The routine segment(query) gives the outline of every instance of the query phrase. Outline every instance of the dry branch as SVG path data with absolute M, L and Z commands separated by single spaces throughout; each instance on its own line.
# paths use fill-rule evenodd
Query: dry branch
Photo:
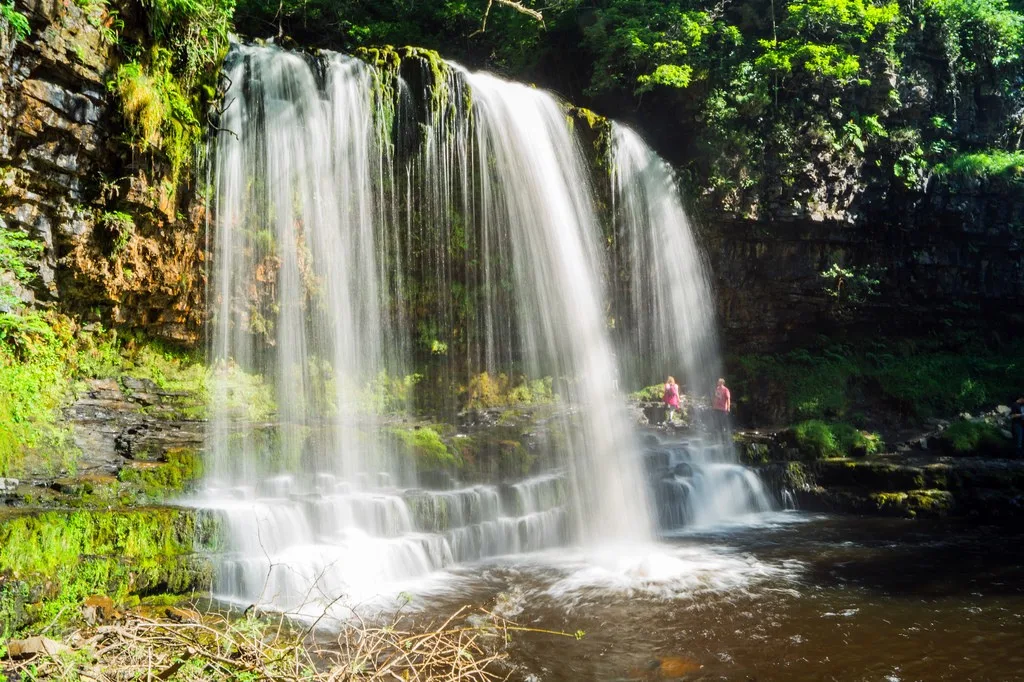
M 173 680 L 185 682 L 228 678 L 293 682 L 381 682 L 385 680 L 490 682 L 507 679 L 512 669 L 507 663 L 509 632 L 535 632 L 571 637 L 565 633 L 521 627 L 485 610 L 474 612 L 463 606 L 438 626 L 416 631 L 400 613 L 382 625 L 369 625 L 356 618 L 328 640 L 300 627 L 251 615 L 232 620 L 218 613 L 196 614 L 198 619 L 176 622 L 129 614 L 116 624 L 96 626 L 73 633 L 66 640 L 72 647 L 66 652 L 41 654 L 26 660 L 0 660 L 0 672 L 10 679 L 123 681 L 134 680 Z

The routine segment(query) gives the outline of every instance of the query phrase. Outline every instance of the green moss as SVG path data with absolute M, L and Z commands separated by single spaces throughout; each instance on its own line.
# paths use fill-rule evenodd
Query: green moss
M 939 490 L 912 490 L 907 492 L 889 492 L 871 493 L 870 498 L 879 510 L 885 513 L 910 517 L 927 516 L 931 517 L 944 516 L 954 508 L 954 500 L 952 494 L 947 491 Z
M 743 463 L 749 466 L 754 466 L 766 464 L 770 461 L 770 447 L 765 443 L 750 442 L 740 443 L 741 453 L 741 459 Z
M 460 455 L 449 450 L 437 430 L 433 427 L 424 426 L 409 430 L 405 429 L 392 429 L 391 433 L 396 437 L 405 454 L 411 457 L 415 464 L 418 471 L 424 471 L 445 470 L 462 467 L 464 463 Z
M 217 533 L 215 521 L 190 510 L 167 508 L 140 508 L 131 510 L 56 511 L 18 516 L 0 522 L 0 574 L 27 587 L 31 598 L 21 600 L 27 615 L 22 621 L 72 621 L 79 616 L 82 599 L 93 594 L 106 594 L 119 602 L 131 595 L 153 592 L 178 593 L 209 588 L 210 566 L 193 556 L 197 546 L 214 546 Z M 14 598 L 0 596 L 0 609 L 9 608 Z M 26 597 L 24 587 L 17 590 Z
M 190 448 L 173 448 L 165 452 L 165 461 L 149 465 L 123 468 L 118 475 L 118 481 L 134 485 L 150 500 L 159 500 L 188 491 L 202 476 L 203 471 L 202 460 L 198 452 Z
M 785 469 L 785 479 L 791 488 L 800 490 L 808 488 L 810 480 L 804 465 L 799 462 L 787 462 Z

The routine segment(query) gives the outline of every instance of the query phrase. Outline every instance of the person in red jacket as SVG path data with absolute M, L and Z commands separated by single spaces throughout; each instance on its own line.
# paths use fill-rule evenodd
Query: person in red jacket
M 667 413 L 666 422 L 673 423 L 675 412 L 680 409 L 680 401 L 679 388 L 673 376 L 669 376 L 664 386 L 663 400 L 667 408 Z
M 712 411 L 715 430 L 723 435 L 727 434 L 729 426 L 729 416 L 731 409 L 731 394 L 728 388 L 726 387 L 724 378 L 720 378 L 717 383 L 712 402 L 713 411 Z

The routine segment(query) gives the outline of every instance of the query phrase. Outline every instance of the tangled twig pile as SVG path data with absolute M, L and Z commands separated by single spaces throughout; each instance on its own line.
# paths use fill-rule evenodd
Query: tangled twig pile
M 176 609 L 168 610 L 169 619 L 155 619 L 136 614 L 125 615 L 119 622 L 81 630 L 65 640 L 67 645 L 50 642 L 25 659 L 0 661 L 0 679 L 25 680 L 49 679 L 100 682 L 221 679 L 320 682 L 364 682 L 382 680 L 417 681 L 423 680 L 480 682 L 506 679 L 510 673 L 507 647 L 511 633 L 529 631 L 572 637 L 565 633 L 520 627 L 488 611 L 469 612 L 463 607 L 438 626 L 415 632 L 400 615 L 384 625 L 369 625 L 361 621 L 345 625 L 331 639 L 308 628 L 297 632 L 293 621 L 249 615 L 239 619 Z

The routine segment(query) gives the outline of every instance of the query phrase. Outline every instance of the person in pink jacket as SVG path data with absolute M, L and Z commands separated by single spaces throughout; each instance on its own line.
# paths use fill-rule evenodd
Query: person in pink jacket
M 729 416 L 731 408 L 731 394 L 728 388 L 726 387 L 724 378 L 720 378 L 717 383 L 712 402 L 712 411 L 715 430 L 723 435 L 727 434 L 729 426 Z
M 673 376 L 669 376 L 664 387 L 663 400 L 668 410 L 667 421 L 671 423 L 674 419 L 675 411 L 680 409 L 680 401 L 679 388 Z

